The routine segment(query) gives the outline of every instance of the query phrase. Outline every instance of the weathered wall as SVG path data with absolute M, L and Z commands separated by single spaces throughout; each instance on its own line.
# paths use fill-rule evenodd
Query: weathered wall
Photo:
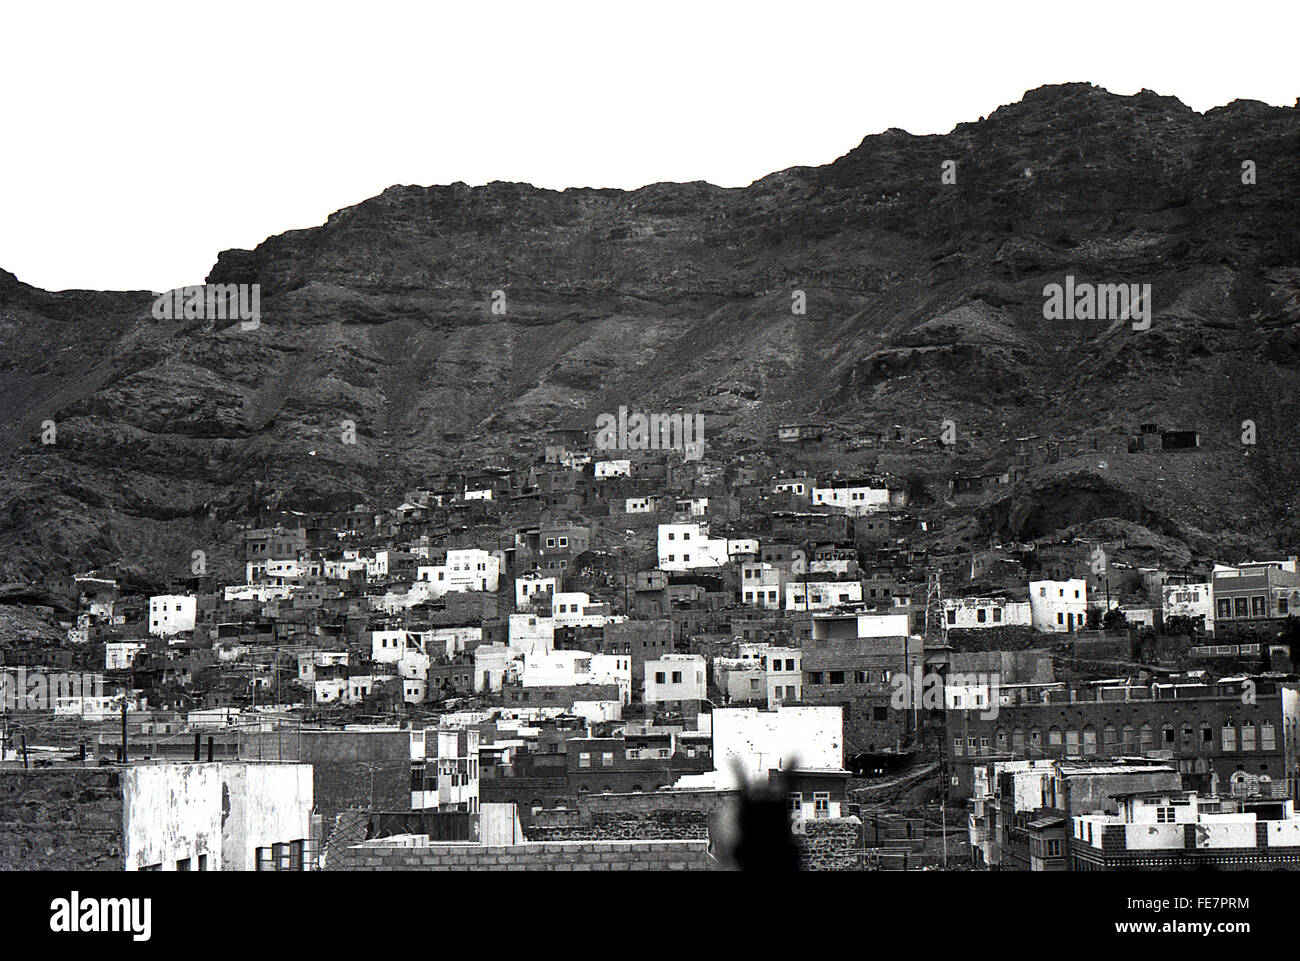
M 122 871 L 124 849 L 122 789 L 118 770 L 103 768 L 0 770 L 0 870 L 35 870 Z
M 350 848 L 348 860 L 335 866 L 336 870 L 475 871 L 596 871 L 619 870 L 657 871 L 698 871 L 719 869 L 707 853 L 707 842 L 700 840 L 678 841 L 651 840 L 525 843 L 511 846 L 455 844 L 429 846 L 363 845 Z
M 175 870 L 177 861 L 207 855 L 210 871 L 221 864 L 224 814 L 221 762 L 173 764 L 143 764 L 127 768 L 122 773 L 124 805 L 125 869 L 133 872 L 145 866 L 160 865 L 162 870 Z
M 306 731 L 281 734 L 271 733 L 241 734 L 240 757 L 246 760 L 281 759 L 311 764 L 313 771 L 313 795 L 316 809 L 329 825 L 340 812 L 353 808 L 388 811 L 410 811 L 411 761 L 410 730 L 378 730 L 374 731 Z
M 313 773 L 310 765 L 289 763 L 266 762 L 223 765 L 222 804 L 223 810 L 221 871 L 256 871 L 256 852 L 258 847 L 271 847 L 275 844 L 310 840 L 313 799 Z

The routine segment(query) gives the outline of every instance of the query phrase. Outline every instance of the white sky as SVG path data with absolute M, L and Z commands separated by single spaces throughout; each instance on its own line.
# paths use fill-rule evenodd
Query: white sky
M 0 151 L 0 266 L 39 287 L 161 290 L 201 282 L 221 249 L 254 246 L 273 233 L 320 224 L 330 213 L 396 185 L 520 181 L 553 188 L 699 180 L 737 187 L 786 166 L 825 164 L 884 128 L 942 134 L 1046 83 L 1089 81 L 1126 95 L 1148 86 L 1202 111 L 1242 97 L 1290 107 L 1300 93 L 1295 44 L 1300 2 L 1019 2 L 900 0 L 891 3 L 751 2 L 542 3 L 254 2 L 89 2 L 6 5 L 0 13 L 0 88 L 5 92 Z

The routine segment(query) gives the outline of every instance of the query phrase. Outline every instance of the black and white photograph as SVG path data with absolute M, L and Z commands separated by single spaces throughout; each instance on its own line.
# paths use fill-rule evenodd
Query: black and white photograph
M 0 918 L 11 935 L 85 947 L 331 951 L 443 947 L 437 928 L 464 928 L 468 948 L 596 950 L 587 917 L 612 925 L 608 949 L 642 948 L 641 913 L 699 915 L 700 934 L 644 938 L 645 951 L 743 951 L 732 935 L 794 938 L 818 928 L 899 925 L 925 945 L 934 913 L 964 940 L 1235 952 L 1295 938 L 1278 872 L 1300 872 L 1300 13 L 1295 2 L 576 2 L 5 2 L 0 13 Z

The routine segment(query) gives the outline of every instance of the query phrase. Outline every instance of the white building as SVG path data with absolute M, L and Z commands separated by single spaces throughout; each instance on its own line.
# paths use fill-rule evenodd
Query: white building
M 810 706 L 806 707 L 780 707 L 775 710 L 761 710 L 753 708 L 715 708 L 712 717 L 714 771 L 698 779 L 700 787 L 711 785 L 723 790 L 741 787 L 740 781 L 767 783 L 770 772 L 795 767 L 800 772 L 845 775 L 842 706 Z M 814 802 L 819 808 L 792 812 L 803 817 L 839 817 L 839 805 L 828 798 Z M 678 781 L 677 787 L 696 786 L 692 777 Z
M 802 696 L 802 651 L 796 648 L 768 647 L 763 655 L 768 708 L 776 708 L 788 701 L 799 701 Z
M 836 482 L 832 481 L 825 486 L 814 486 L 812 490 L 812 504 L 845 511 L 851 514 L 863 514 L 885 510 L 891 505 L 888 487 L 878 487 L 862 482 Z
M 654 496 L 646 496 L 634 498 L 625 498 L 624 507 L 624 513 L 631 514 L 638 514 L 655 513 L 659 508 L 659 498 Z
M 989 598 L 975 597 L 971 598 L 949 598 L 944 600 L 945 619 L 948 627 L 954 629 L 978 629 L 1007 626 L 1033 626 L 1031 603 L 1015 601 L 1002 597 Z
M 557 651 L 530 653 L 525 655 L 521 682 L 523 687 L 560 687 L 598 685 L 617 685 L 621 703 L 625 705 L 630 702 L 632 681 L 630 656 L 593 654 L 581 651 L 562 650 Z
M 614 477 L 630 477 L 632 472 L 631 461 L 627 459 L 595 461 L 594 465 L 594 476 L 598 480 Z
M 135 660 L 139 653 L 146 649 L 146 643 L 142 641 L 107 641 L 105 645 L 105 669 L 110 671 L 128 669 L 133 666 Z
M 728 557 L 733 558 L 748 556 L 757 556 L 759 552 L 759 541 L 755 538 L 728 539 L 727 543 Z
M 313 801 L 313 766 L 286 762 L 224 762 L 204 763 L 164 763 L 133 765 L 121 770 L 124 833 L 123 860 L 126 871 L 242 871 L 265 870 L 303 871 L 311 868 L 307 843 L 310 838 Z
M 700 568 L 723 567 L 729 562 L 727 539 L 709 539 L 707 525 L 692 523 L 658 525 L 658 567 L 666 571 L 683 571 Z
M 468 592 L 472 591 L 493 593 L 497 591 L 501 566 L 501 558 L 481 549 L 451 549 L 447 551 L 446 562 L 441 565 L 421 566 L 417 567 L 417 578 L 429 585 L 431 596 L 437 598 L 448 592 Z
M 676 702 L 706 699 L 707 694 L 706 663 L 701 655 L 671 654 L 658 659 L 646 660 L 644 666 L 645 674 L 644 703 Z
M 508 621 L 508 643 L 511 650 L 519 654 L 526 654 L 532 652 L 548 652 L 554 649 L 554 634 L 555 622 L 553 618 L 527 614 L 510 614 Z
M 742 603 L 770 610 L 779 610 L 782 606 L 786 575 L 785 570 L 770 563 L 746 563 L 741 565 L 741 574 L 740 587 Z
M 149 633 L 161 636 L 166 636 L 194 630 L 196 622 L 196 597 L 187 595 L 161 595 L 151 597 L 149 608 Z
M 1063 581 L 1029 581 L 1032 627 L 1041 632 L 1071 632 L 1086 628 L 1087 620 L 1087 585 L 1084 579 L 1071 579 Z
M 786 582 L 786 610 L 791 611 L 824 610 L 844 605 L 862 602 L 862 585 L 860 581 L 824 581 L 793 579 Z
M 517 610 L 523 609 L 532 603 L 536 596 L 548 593 L 554 595 L 557 590 L 557 581 L 555 577 L 544 577 L 535 572 L 531 572 L 515 578 L 515 605 Z

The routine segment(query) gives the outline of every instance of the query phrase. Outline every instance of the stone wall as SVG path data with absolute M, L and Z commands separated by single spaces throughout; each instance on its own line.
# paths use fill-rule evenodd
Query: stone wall
M 122 871 L 124 867 L 123 795 L 118 770 L 106 768 L 54 768 L 37 770 L 0 770 L 0 871 L 31 870 Z
M 864 854 L 862 846 L 861 823 L 857 817 L 831 819 L 804 819 L 801 839 L 801 869 L 809 871 L 830 871 L 863 870 Z
M 572 803 L 576 806 L 567 809 L 539 811 L 532 818 L 526 829 L 529 840 L 543 841 L 582 840 L 708 839 L 710 820 L 734 800 L 735 792 L 656 792 L 582 796 Z
M 527 842 L 508 846 L 489 846 L 470 844 L 413 845 L 369 843 L 349 848 L 349 857 L 341 860 L 336 869 L 364 871 L 390 870 L 405 871 L 595 871 L 618 870 L 649 871 L 691 871 L 716 870 L 719 866 L 707 855 L 707 842 L 700 840 L 640 840 L 634 841 Z

